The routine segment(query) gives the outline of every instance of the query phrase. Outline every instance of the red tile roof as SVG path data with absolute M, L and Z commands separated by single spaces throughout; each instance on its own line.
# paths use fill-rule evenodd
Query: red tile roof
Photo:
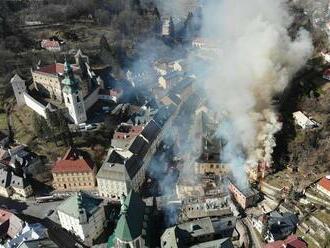
M 295 235 L 291 235 L 285 240 L 279 240 L 274 242 L 268 243 L 268 244 L 263 247 L 265 248 L 307 248 L 307 243 L 303 240 Z
M 64 72 L 64 64 L 60 63 L 54 63 L 56 64 L 52 64 L 42 67 L 38 68 L 40 69 L 35 70 L 35 72 L 40 72 L 50 74 L 56 75 L 59 74 L 63 74 Z M 80 69 L 77 66 L 73 65 L 72 66 L 73 71 L 76 71 Z
M 327 177 L 323 177 L 319 182 L 319 186 L 320 186 L 328 191 L 330 191 L 330 176 L 325 176 Z
M 3 209 L 0 209 L 0 224 L 1 224 L 9 219 L 12 214 L 12 213 Z
M 76 149 L 70 148 L 67 152 L 63 159 L 56 161 L 56 162 L 52 170 L 53 173 L 74 172 L 92 172 L 94 166 L 92 162 L 87 158 L 83 158 Z
M 0 235 L 6 233 L 9 237 L 13 238 L 22 230 L 24 222 L 14 214 L 4 209 L 0 209 L 0 230 L 4 233 L 0 233 Z
M 303 240 L 299 238 L 295 235 L 290 235 L 285 241 L 285 242 L 287 246 L 285 247 L 290 248 L 307 248 L 307 243 Z
M 328 76 L 329 78 L 330 74 L 330 68 L 329 68 L 324 71 L 323 76 Z
M 60 48 L 60 43 L 58 41 L 52 40 L 42 40 L 41 43 L 41 47 L 44 48 Z

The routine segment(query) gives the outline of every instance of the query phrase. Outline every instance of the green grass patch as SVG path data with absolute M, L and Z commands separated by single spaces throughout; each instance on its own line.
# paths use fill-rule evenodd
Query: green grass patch
M 7 122 L 7 118 L 6 113 L 1 113 L 0 116 L 0 127 L 1 131 L 3 129 L 8 129 Z

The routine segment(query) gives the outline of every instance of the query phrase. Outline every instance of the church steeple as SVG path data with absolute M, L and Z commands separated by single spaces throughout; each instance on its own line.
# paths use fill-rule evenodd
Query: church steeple
M 65 93 L 70 94 L 75 91 L 79 90 L 79 81 L 75 78 L 73 70 L 71 64 L 66 60 L 65 59 L 64 68 L 64 77 L 65 77 L 62 81 L 63 86 L 64 84 L 63 90 Z
M 64 78 L 62 81 L 63 89 L 62 89 L 64 101 L 67 108 L 68 108 L 69 114 L 72 118 L 72 120 L 75 124 L 79 124 L 85 122 L 87 119 L 85 105 L 81 90 L 80 89 L 79 85 L 79 81 L 75 76 L 73 70 L 73 69 L 70 64 L 67 60 L 65 60 L 64 67 Z

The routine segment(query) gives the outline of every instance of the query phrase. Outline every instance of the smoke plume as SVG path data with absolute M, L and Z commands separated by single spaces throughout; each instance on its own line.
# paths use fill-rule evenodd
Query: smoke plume
M 246 1 L 232 0 L 210 1 L 203 9 L 203 23 L 202 36 L 215 41 L 220 41 L 218 45 L 221 52 L 215 55 L 212 62 L 208 61 L 208 68 L 200 68 L 201 71 L 209 71 L 201 80 L 211 104 L 218 112 L 222 113 L 222 119 L 218 134 L 225 144 L 222 150 L 222 159 L 233 166 L 233 172 L 237 182 L 242 184 L 246 181 L 245 172 L 246 162 L 255 166 L 260 159 L 271 164 L 271 154 L 275 145 L 273 136 L 281 127 L 276 114 L 272 108 L 271 102 L 273 95 L 282 91 L 296 72 L 303 66 L 313 51 L 312 43 L 309 33 L 301 28 L 294 40 L 290 37 L 287 31 L 293 20 L 288 11 L 285 0 L 250 0 Z

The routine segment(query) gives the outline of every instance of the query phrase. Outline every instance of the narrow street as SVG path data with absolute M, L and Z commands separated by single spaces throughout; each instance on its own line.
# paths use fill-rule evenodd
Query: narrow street
M 249 233 L 249 236 L 251 240 L 249 247 L 254 248 L 261 248 L 265 245 L 264 244 L 260 239 L 258 235 L 253 227 L 253 226 L 250 220 L 246 217 L 242 219 L 242 223 L 246 226 Z

